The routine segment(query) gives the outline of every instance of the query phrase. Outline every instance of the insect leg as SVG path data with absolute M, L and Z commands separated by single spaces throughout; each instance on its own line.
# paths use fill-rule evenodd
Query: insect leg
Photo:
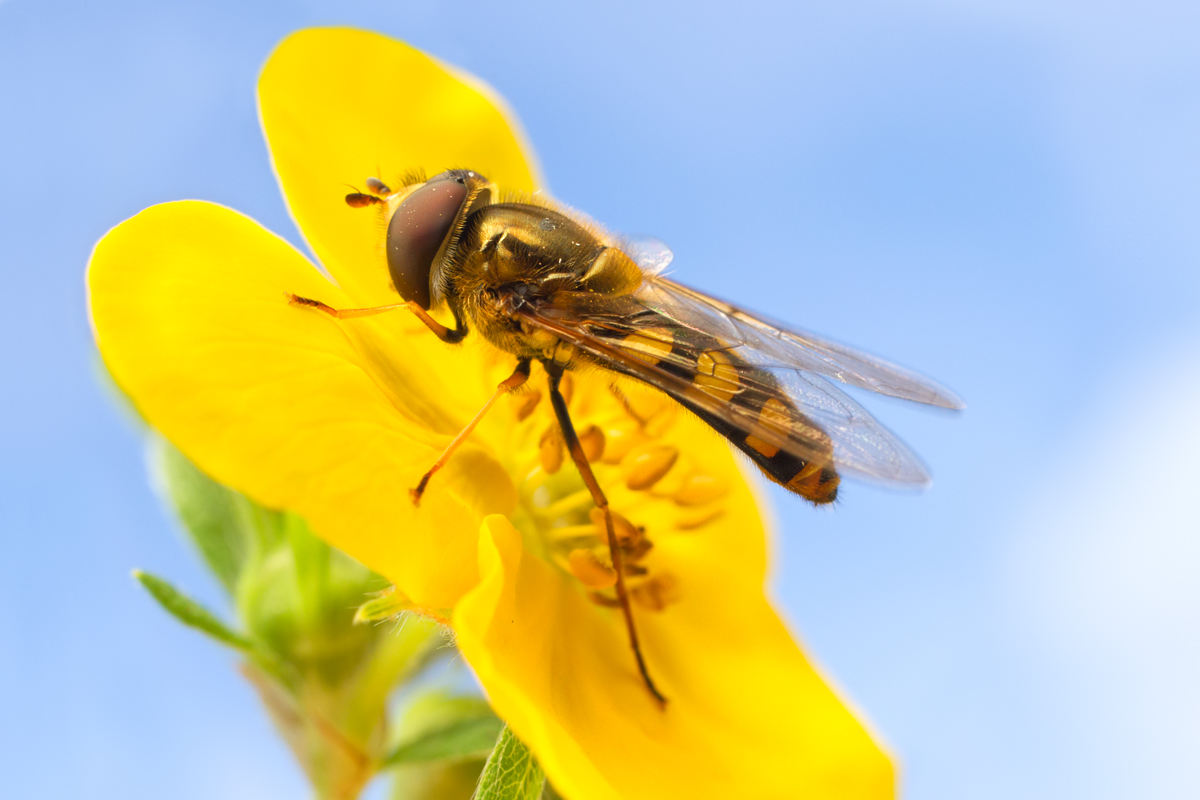
M 624 580 L 622 557 L 615 531 L 612 515 L 607 499 L 596 480 L 569 415 L 567 404 L 559 388 L 563 369 L 552 362 L 543 362 L 549 377 L 549 387 L 550 399 L 570 454 L 597 506 L 603 512 L 613 568 L 617 575 L 615 587 L 619 604 L 622 610 L 631 648 L 634 654 L 640 674 L 648 690 L 660 706 L 664 707 L 667 701 L 657 688 L 650 676 L 641 651 L 627 591 Z
M 457 327 L 453 329 L 447 328 L 435 320 L 418 304 L 412 301 L 404 302 L 369 308 L 345 309 L 335 309 L 319 301 L 285 292 L 285 297 L 291 305 L 311 307 L 337 319 L 347 319 L 377 315 L 401 308 L 407 308 L 415 314 L 421 322 L 443 341 L 449 343 L 456 343 L 462 340 L 466 333 L 461 321 L 456 319 Z
M 400 303 L 368 308 L 344 309 L 335 309 L 322 302 L 286 292 L 284 294 L 289 304 L 313 308 L 337 319 L 346 319 L 371 316 L 388 312 L 406 306 L 406 303 Z
M 477 414 L 446 448 L 433 465 L 421 478 L 416 488 L 409 490 L 414 506 L 418 504 L 432 476 L 441 469 L 452 455 L 470 434 L 498 398 L 525 383 L 530 373 L 530 361 L 526 358 L 518 363 L 512 375 L 499 384 L 495 392 L 486 402 Z

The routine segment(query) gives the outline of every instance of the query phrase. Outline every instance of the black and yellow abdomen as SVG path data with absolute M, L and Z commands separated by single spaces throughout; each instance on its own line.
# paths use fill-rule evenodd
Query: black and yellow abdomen
M 625 354 L 676 379 L 672 381 L 652 380 L 636 362 L 620 372 L 661 388 L 746 454 L 769 479 L 816 504 L 829 504 L 836 499 L 840 478 L 833 464 L 832 442 L 820 427 L 796 408 L 771 372 L 746 362 L 732 349 L 713 337 L 664 319 L 651 310 L 643 310 L 609 329 L 597 328 L 590 332 L 615 344 Z M 796 453 L 812 454 L 807 459 Z M 779 446 L 785 442 L 794 446 Z

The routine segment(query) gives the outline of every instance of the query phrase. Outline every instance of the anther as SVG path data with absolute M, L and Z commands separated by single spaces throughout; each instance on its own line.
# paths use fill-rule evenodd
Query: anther
M 614 532 L 617 537 L 618 543 L 623 549 L 635 547 L 643 538 L 643 530 L 633 525 L 626 517 L 610 510 L 613 522 Z M 593 508 L 589 513 L 589 518 L 593 524 L 599 530 L 601 535 L 606 536 L 604 512 L 598 508 Z
M 632 588 L 631 593 L 634 600 L 647 609 L 655 611 L 662 611 L 670 604 L 679 600 L 679 591 L 676 581 L 670 576 L 666 574 L 659 574 Z
M 627 546 L 622 546 L 622 554 L 626 562 L 633 563 L 641 560 L 653 548 L 653 544 L 649 539 L 643 538 Z
M 536 410 L 541 398 L 541 394 L 538 390 L 533 390 L 524 395 L 517 397 L 518 405 L 516 416 L 518 422 L 524 421 Z
M 643 428 L 645 433 L 650 437 L 657 438 L 665 434 L 674 422 L 676 418 L 678 406 L 670 405 L 662 408 L 652 416 L 646 419 Z
M 626 419 L 605 429 L 605 446 L 602 459 L 605 464 L 618 464 L 632 448 L 647 441 L 647 437 L 642 433 L 640 424 L 635 419 Z
M 728 493 L 728 487 L 725 482 L 713 476 L 702 474 L 692 474 L 685 479 L 682 486 L 673 496 L 674 502 L 679 505 L 687 507 L 702 505 L 721 498 Z
M 664 395 L 644 390 L 639 387 L 630 387 L 631 391 L 621 391 L 617 392 L 627 413 L 636 420 L 644 425 L 664 409 L 670 407 L 675 408 L 675 404 Z
M 587 460 L 594 462 L 601 459 L 605 448 L 605 435 L 598 425 L 591 425 L 579 434 L 580 443 L 582 447 Z
M 687 479 L 693 470 L 685 459 L 680 459 L 670 471 L 648 491 L 655 497 L 671 499 L 678 493 L 682 490 Z
M 539 461 L 544 471 L 549 474 L 555 474 L 561 469 L 564 459 L 564 443 L 561 433 L 557 427 L 551 426 L 544 432 L 539 441 Z
M 678 448 L 667 445 L 656 445 L 631 452 L 623 461 L 627 488 L 636 491 L 646 490 L 652 487 L 668 473 L 677 461 L 679 454 Z
M 592 602 L 600 606 L 608 608 L 619 608 L 621 604 L 619 600 L 597 591 L 594 591 L 588 594 Z
M 698 529 L 720 517 L 725 513 L 725 509 L 718 506 L 698 509 L 689 513 L 682 514 L 676 519 L 674 526 L 676 530 L 687 531 Z
M 617 580 L 617 574 L 612 567 L 602 562 L 592 549 L 579 548 L 571 551 L 567 557 L 569 569 L 573 576 L 591 590 L 601 590 L 613 587 Z

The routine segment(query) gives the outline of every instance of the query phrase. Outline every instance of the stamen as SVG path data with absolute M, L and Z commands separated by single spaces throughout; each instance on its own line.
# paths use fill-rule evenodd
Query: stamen
M 517 421 L 521 422 L 528 418 L 536 409 L 541 399 L 541 391 L 533 390 L 523 395 L 517 396 L 518 404 L 516 415 Z
M 535 510 L 539 518 L 554 520 L 594 506 L 590 492 L 586 487 L 578 491 L 550 503 L 544 507 Z
M 721 507 L 710 507 L 687 513 L 681 514 L 675 521 L 674 526 L 676 530 L 685 531 L 695 530 L 718 518 L 724 514 L 725 509 Z
M 551 426 L 544 432 L 539 441 L 539 461 L 547 474 L 556 474 L 561 468 L 564 461 L 565 453 L 564 443 L 561 432 L 556 426 Z
M 678 448 L 668 445 L 655 445 L 632 452 L 623 462 L 627 488 L 638 492 L 651 488 L 671 470 L 679 456 Z
M 553 542 L 561 542 L 585 538 L 599 540 L 599 532 L 597 528 L 594 524 L 587 524 L 585 525 L 574 525 L 550 528 L 546 532 L 546 536 Z
M 661 437 L 674 423 L 679 406 L 671 405 L 661 409 L 651 417 L 647 418 L 643 426 L 644 432 L 649 436 L 655 438 Z
M 610 597 L 600 592 L 592 591 L 589 595 L 589 599 L 594 603 L 603 607 L 612 608 L 620 608 L 620 603 L 616 598 Z
M 662 611 L 670 604 L 680 599 L 677 583 L 673 577 L 666 573 L 660 573 L 639 584 L 631 589 L 631 594 L 634 600 L 647 609 L 655 611 Z
M 685 479 L 681 488 L 675 493 L 673 498 L 676 504 L 686 507 L 703 505 L 718 499 L 728 493 L 729 489 L 725 483 L 712 476 L 698 473 L 694 473 Z
M 628 546 L 622 546 L 622 553 L 628 563 L 634 563 L 641 560 L 653 547 L 653 543 L 648 539 L 644 538 Z
M 701 528 L 725 513 L 721 499 L 731 491 L 728 480 L 710 475 L 687 455 L 687 451 L 662 439 L 678 420 L 678 406 L 655 393 L 633 391 L 628 399 L 620 391 L 621 407 L 605 402 L 606 395 L 581 394 L 572 410 L 580 444 L 588 461 L 600 468 L 596 477 L 610 492 L 613 529 L 631 602 L 650 611 L 662 611 L 681 597 L 678 583 L 657 558 L 649 557 L 655 546 L 648 533 L 670 537 Z M 546 421 L 537 414 L 544 393 L 534 390 L 515 397 L 512 408 L 517 421 L 525 423 L 515 437 L 518 471 L 525 476 L 519 487 L 527 523 L 535 526 L 543 544 L 542 555 L 575 580 L 593 603 L 610 608 L 621 607 L 613 592 L 620 579 L 610 561 L 604 512 L 595 506 L 591 491 L 563 473 L 569 466 L 561 429 L 554 423 L 541 430 Z M 565 374 L 559 387 L 570 402 L 575 382 L 587 378 Z
M 592 549 L 578 548 L 569 553 L 567 559 L 570 571 L 578 580 L 590 589 L 595 590 L 601 590 L 611 588 L 616 584 L 617 574 L 612 567 L 602 562 Z
M 617 464 L 635 447 L 648 441 L 648 437 L 642 432 L 640 423 L 633 419 L 624 419 L 619 422 L 606 428 L 605 433 L 605 447 L 602 459 L 603 463 L 610 464 Z
M 599 426 L 593 424 L 582 430 L 579 434 L 580 443 L 587 459 L 591 462 L 595 462 L 600 460 L 604 452 L 606 442 L 604 433 Z
M 616 536 L 619 544 L 622 548 L 633 547 L 642 540 L 643 534 L 641 530 L 633 525 L 628 519 L 616 512 L 611 512 Z M 606 534 L 604 514 L 599 508 L 594 508 L 588 513 L 598 537 L 602 533 Z
M 648 492 L 653 497 L 659 499 L 671 499 L 683 489 L 687 478 L 691 475 L 694 470 L 687 462 L 686 456 L 682 456 L 675 464 Z

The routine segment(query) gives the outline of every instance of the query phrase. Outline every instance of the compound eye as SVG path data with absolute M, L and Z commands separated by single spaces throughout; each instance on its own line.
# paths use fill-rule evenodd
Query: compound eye
M 487 179 L 483 176 L 471 170 L 459 169 L 444 171 L 429 179 L 428 183 L 432 183 L 444 181 L 453 181 L 461 184 L 465 184 L 469 181 L 474 181 L 480 183 L 486 183 Z
M 428 311 L 431 304 L 430 277 L 434 259 L 449 235 L 454 222 L 469 192 L 466 180 L 459 181 L 454 173 L 467 171 L 452 171 L 439 174 L 415 191 L 401 203 L 389 222 L 386 248 L 389 271 L 397 291 L 405 301 L 413 301 Z

